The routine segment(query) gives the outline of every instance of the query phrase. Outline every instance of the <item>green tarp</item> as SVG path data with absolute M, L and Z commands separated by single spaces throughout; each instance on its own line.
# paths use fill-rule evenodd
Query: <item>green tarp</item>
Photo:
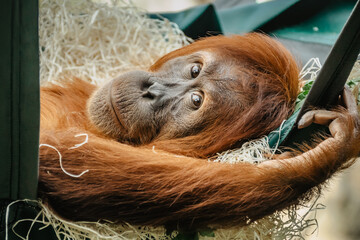
M 39 67 L 38 44 L 38 5 L 37 1 L 32 0 L 9 0 L 0 2 L 0 16 L 1 20 L 0 29 L 2 33 L 0 40 L 0 103 L 0 207 L 0 239 L 5 239 L 5 223 L 6 205 L 13 200 L 20 199 L 35 199 L 37 194 L 39 129 Z M 19 205 L 12 207 L 7 220 L 10 225 L 17 219 L 31 216 L 34 217 L 36 212 L 30 206 L 22 207 Z M 17 239 L 10 229 L 9 239 Z

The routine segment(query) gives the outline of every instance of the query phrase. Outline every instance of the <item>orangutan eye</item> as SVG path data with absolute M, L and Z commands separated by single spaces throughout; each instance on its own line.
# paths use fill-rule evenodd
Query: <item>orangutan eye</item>
M 192 78 L 196 78 L 200 73 L 201 69 L 201 67 L 198 63 L 197 65 L 192 66 L 191 71 L 191 76 Z
M 193 105 L 197 108 L 199 108 L 201 106 L 203 99 L 202 95 L 198 93 L 192 93 L 191 96 L 191 100 Z

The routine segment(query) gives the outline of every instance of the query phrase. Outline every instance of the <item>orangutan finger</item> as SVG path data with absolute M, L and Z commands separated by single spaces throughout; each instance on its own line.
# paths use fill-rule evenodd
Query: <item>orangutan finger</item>
M 329 129 L 332 136 L 337 139 L 343 139 L 346 135 L 347 130 L 345 126 L 346 126 L 346 122 L 342 121 L 345 119 L 341 118 L 337 118 L 331 122 L 329 126 Z
M 339 117 L 339 113 L 333 111 L 321 110 L 312 110 L 310 111 L 309 111 L 302 116 L 298 124 L 298 128 L 301 129 L 306 127 L 313 123 L 324 125 L 328 125 L 335 119 Z
M 356 100 L 349 87 L 347 86 L 345 86 L 345 87 L 342 94 L 342 98 L 345 106 L 351 114 L 358 114 L 357 107 L 357 105 Z

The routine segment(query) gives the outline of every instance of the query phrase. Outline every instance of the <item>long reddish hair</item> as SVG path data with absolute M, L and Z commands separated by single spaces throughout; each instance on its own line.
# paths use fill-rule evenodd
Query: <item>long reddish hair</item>
M 238 98 L 244 102 L 246 111 L 242 112 L 236 112 L 232 109 L 226 107 L 219 109 L 219 118 L 207 127 L 201 134 L 178 139 L 163 141 L 152 143 L 161 149 L 190 156 L 203 157 L 208 157 L 226 149 L 230 146 L 234 147 L 239 146 L 245 141 L 263 136 L 275 129 L 287 118 L 292 114 L 296 98 L 299 91 L 299 68 L 291 54 L 281 44 L 269 37 L 262 34 L 251 33 L 244 36 L 216 36 L 203 39 L 185 47 L 165 55 L 150 67 L 150 71 L 156 71 L 166 62 L 173 58 L 204 50 L 213 51 L 219 56 L 219 61 L 226 61 L 231 60 L 237 64 L 236 69 L 239 73 L 238 77 L 246 80 L 240 81 L 242 89 L 237 91 L 240 87 L 235 85 L 228 86 L 230 90 L 238 94 Z M 217 132 L 216 129 L 223 129 Z

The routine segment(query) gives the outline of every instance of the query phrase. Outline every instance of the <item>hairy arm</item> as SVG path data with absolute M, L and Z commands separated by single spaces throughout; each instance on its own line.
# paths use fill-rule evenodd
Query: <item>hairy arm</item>
M 74 137 L 81 130 L 75 129 L 67 131 L 42 130 L 40 143 L 45 143 L 56 147 L 62 155 L 62 163 L 67 172 L 78 174 L 86 170 L 90 171 L 79 177 L 68 176 L 60 167 L 58 153 L 51 148 L 40 147 L 40 169 L 39 196 L 61 215 L 72 220 L 94 220 L 103 219 L 128 222 L 133 224 L 166 225 L 173 225 L 185 227 L 196 227 L 211 224 L 240 224 L 250 219 L 255 220 L 292 204 L 314 187 L 322 183 L 334 173 L 348 164 L 351 159 L 359 154 L 360 144 L 358 116 L 350 111 L 344 111 L 331 117 L 325 116 L 333 136 L 320 143 L 317 147 L 290 159 L 268 161 L 264 164 L 254 165 L 243 163 L 234 165 L 209 162 L 205 160 L 186 157 L 181 157 L 157 150 L 133 147 L 93 135 L 89 135 L 89 142 L 76 149 L 69 149 L 80 141 Z M 306 124 L 313 122 L 322 123 L 320 113 L 316 112 L 306 120 Z M 327 112 L 330 116 L 334 112 Z

